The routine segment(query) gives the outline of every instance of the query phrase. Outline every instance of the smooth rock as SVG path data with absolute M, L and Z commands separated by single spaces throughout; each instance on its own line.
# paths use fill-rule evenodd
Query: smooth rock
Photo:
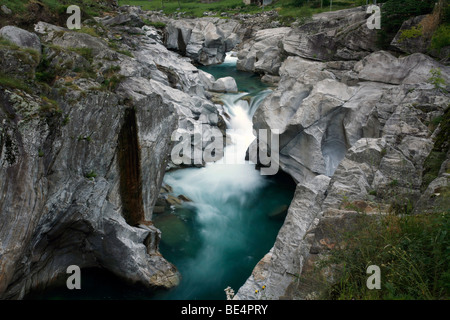
M 35 34 L 25 30 L 19 28 L 14 26 L 6 26 L 0 29 L 0 36 L 5 39 L 10 41 L 16 45 L 23 48 L 29 48 L 35 50 L 41 54 L 41 43 L 39 37 Z

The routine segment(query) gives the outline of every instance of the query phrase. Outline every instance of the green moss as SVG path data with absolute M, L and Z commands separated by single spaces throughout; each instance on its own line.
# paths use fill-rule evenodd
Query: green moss
M 97 173 L 95 171 L 91 170 L 91 171 L 85 174 L 85 177 L 89 179 L 95 179 L 97 177 Z
M 403 42 L 404 40 L 417 38 L 422 36 L 423 34 L 423 28 L 420 24 L 419 26 L 412 27 L 411 29 L 402 30 L 400 35 L 399 42 Z
M 41 96 L 42 103 L 40 107 L 41 111 L 46 112 L 61 112 L 59 108 L 58 104 L 56 101 L 49 98 L 45 96 Z
M 69 48 L 69 50 L 78 54 L 85 58 L 85 59 L 91 63 L 93 62 L 93 57 L 94 57 L 92 48 Z
M 166 26 L 167 25 L 163 22 L 158 21 L 154 22 L 151 21 L 147 19 L 143 20 L 143 22 L 148 26 L 152 26 L 159 29 L 164 29 Z
M 99 38 L 100 36 L 94 28 L 85 26 L 82 26 L 80 30 L 75 30 L 78 32 L 84 33 L 92 36 L 95 37 Z
M 10 75 L 7 75 L 0 73 L 0 86 L 4 86 L 9 88 L 12 89 L 18 89 L 24 91 L 31 94 L 31 90 L 30 86 L 26 84 L 23 80 L 15 78 Z

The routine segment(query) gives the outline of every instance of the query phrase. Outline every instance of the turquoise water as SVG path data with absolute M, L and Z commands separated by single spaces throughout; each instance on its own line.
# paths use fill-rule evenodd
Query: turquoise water
M 173 196 L 184 195 L 192 200 L 161 214 L 154 214 L 154 223 L 162 232 L 160 251 L 165 258 L 176 266 L 182 277 L 180 285 L 174 289 L 155 292 L 139 286 L 130 286 L 108 272 L 100 269 L 82 270 L 83 291 L 70 291 L 63 287 L 50 288 L 43 292 L 29 294 L 28 299 L 173 299 L 181 300 L 190 299 L 226 299 L 224 289 L 229 286 L 237 292 L 251 273 L 255 265 L 272 247 L 294 193 L 295 185 L 290 178 L 283 174 L 272 176 L 261 176 L 252 163 L 240 164 L 217 164 L 209 164 L 203 168 L 191 168 L 168 172 L 163 180 L 173 188 Z M 217 77 L 232 76 L 236 79 L 240 92 L 246 92 L 251 96 L 250 103 L 241 99 L 245 94 L 223 95 L 224 107 L 231 118 L 227 121 L 228 127 L 242 130 L 243 134 L 232 136 L 234 140 L 252 140 L 251 115 L 264 96 L 268 94 L 266 85 L 261 82 L 258 77 L 250 73 L 237 71 L 235 67 L 235 59 L 227 59 L 223 65 L 200 68 Z M 238 150 L 230 150 L 233 156 L 244 159 L 247 146 Z
M 213 75 L 217 79 L 223 77 L 230 76 L 234 78 L 238 86 L 238 90 L 246 92 L 254 94 L 269 87 L 268 85 L 260 81 L 260 77 L 256 74 L 242 71 L 236 69 L 236 59 L 231 58 L 227 58 L 224 63 L 219 65 L 202 66 L 198 67 L 198 68 Z

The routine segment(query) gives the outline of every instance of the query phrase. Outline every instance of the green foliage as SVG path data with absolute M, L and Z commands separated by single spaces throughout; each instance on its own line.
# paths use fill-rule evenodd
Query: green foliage
M 69 50 L 70 50 L 77 53 L 83 57 L 91 63 L 93 62 L 93 57 L 94 57 L 93 53 L 93 49 L 91 48 L 69 48 Z
M 378 33 L 378 42 L 381 47 L 385 49 L 389 47 L 390 43 L 401 26 L 403 22 L 412 17 L 425 14 L 431 13 L 434 7 L 435 0 L 388 0 L 381 8 L 381 29 Z
M 361 215 L 356 223 L 355 229 L 345 235 L 344 240 L 345 245 L 331 250 L 329 259 L 322 263 L 322 267 L 327 266 L 335 266 L 338 278 L 336 282 L 328 288 L 325 298 L 332 299 L 448 299 L 450 292 L 450 238 L 448 234 L 450 227 L 450 217 L 448 213 L 402 216 L 388 215 L 377 218 Z M 381 269 L 381 290 L 369 290 L 366 286 L 367 275 L 366 270 L 369 265 L 378 265 Z
M 48 59 L 46 54 L 43 54 L 42 58 L 40 63 L 36 69 L 35 76 L 36 81 L 44 83 L 51 85 L 55 79 L 56 78 L 56 74 L 54 69 L 50 67 L 50 60 Z
M 225 12 L 231 15 L 239 13 L 251 13 L 249 14 L 259 13 L 263 11 L 276 10 L 283 22 L 289 23 L 296 19 L 305 20 L 305 12 L 309 16 L 313 13 L 325 12 L 330 10 L 329 4 L 329 0 L 324 0 L 322 9 L 320 0 L 281 0 L 275 1 L 271 4 L 263 7 L 252 4 L 250 5 L 245 5 L 242 0 L 224 0 L 208 3 L 203 3 L 196 0 L 169 0 L 163 1 L 163 7 L 161 1 L 135 0 L 119 0 L 119 5 L 135 5 L 140 6 L 145 10 L 162 10 L 167 14 L 175 14 L 179 12 L 184 12 L 185 16 L 202 17 L 204 12 L 215 12 L 217 17 L 222 17 L 220 14 Z M 352 0 L 341 0 L 339 1 L 333 1 L 333 10 L 348 8 L 354 6 L 356 1 Z
M 442 73 L 440 68 L 434 68 L 430 69 L 430 77 L 428 80 L 430 83 L 434 85 L 435 89 L 441 90 L 445 90 L 446 82 L 444 78 L 442 77 Z
M 163 29 L 167 26 L 166 25 L 164 22 L 156 21 L 154 22 L 146 19 L 142 21 L 148 26 L 152 26 L 158 29 Z
M 433 49 L 437 50 L 439 53 L 442 48 L 443 48 L 447 46 L 450 46 L 450 24 L 440 25 L 439 27 L 434 33 L 432 37 L 431 42 L 430 48 Z
M 61 112 L 61 110 L 60 110 L 57 102 L 45 96 L 41 96 L 42 103 L 40 106 L 41 111 L 46 112 Z
M 80 7 L 83 20 L 101 15 L 104 11 L 110 11 L 116 0 L 43 0 L 1 0 L 1 5 L 5 5 L 13 11 L 12 19 L 19 24 L 33 26 L 33 24 L 44 19 L 47 22 L 59 25 L 67 18 L 66 10 L 69 5 L 77 5 Z M 39 12 L 36 12 L 36 5 L 39 5 Z
M 62 122 L 63 126 L 67 125 L 70 121 L 70 117 L 67 115 L 66 115 L 63 120 Z
M 85 177 L 88 179 L 95 179 L 97 176 L 96 172 L 92 170 L 91 171 L 85 174 Z
M 414 26 L 410 29 L 402 30 L 401 33 L 400 37 L 399 42 L 401 42 L 407 39 L 410 39 L 419 37 L 423 35 L 423 28 L 420 24 L 419 26 Z
M 18 89 L 26 92 L 29 93 L 31 92 L 30 88 L 23 80 L 15 78 L 10 75 L 6 75 L 0 72 L 0 86 L 9 87 L 7 88 L 14 89 Z
M 293 0 L 292 4 L 294 5 L 292 6 L 300 7 L 304 5 L 309 1 L 307 0 Z

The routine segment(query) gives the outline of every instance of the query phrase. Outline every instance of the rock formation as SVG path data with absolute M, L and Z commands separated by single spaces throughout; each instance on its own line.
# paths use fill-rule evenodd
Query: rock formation
M 280 167 L 299 183 L 284 224 L 271 251 L 255 266 L 252 274 L 236 294 L 235 299 L 260 299 L 255 292 L 264 286 L 264 296 L 270 299 L 288 298 L 303 299 L 314 297 L 317 292 L 309 292 L 298 283 L 319 257 L 336 244 L 335 236 L 347 230 L 356 216 L 362 212 L 382 214 L 395 207 L 394 199 L 400 198 L 416 207 L 415 212 L 438 205 L 445 207 L 448 201 L 441 195 L 448 186 L 448 160 L 444 161 L 431 183 L 424 180 L 424 173 L 428 171 L 430 153 L 440 141 L 446 141 L 445 128 L 430 126 L 434 119 L 445 118 L 450 104 L 448 93 L 450 68 L 421 53 L 416 53 L 399 58 L 385 51 L 376 51 L 364 36 L 360 42 L 356 40 L 364 32 L 362 25 L 363 14 L 356 9 L 328 14 L 339 17 L 342 25 L 316 16 L 312 22 L 301 27 L 305 32 L 294 30 L 278 35 L 276 50 L 287 55 L 276 74 L 270 67 L 258 72 L 279 75 L 279 85 L 262 103 L 253 118 L 254 129 L 280 129 Z M 256 38 L 242 47 L 238 55 L 241 68 L 256 71 L 250 62 L 267 40 Z M 429 80 L 435 70 L 439 70 L 439 76 L 448 87 L 444 88 Z M 448 159 L 448 144 L 444 144 L 443 159 Z M 271 34 L 263 30 L 258 35 Z M 346 43 L 342 39 L 355 39 Z M 259 65 L 268 65 L 258 60 Z M 425 186 L 426 194 L 421 196 Z
M 64 281 L 68 265 L 104 268 L 129 281 L 150 287 L 170 288 L 178 284 L 180 276 L 175 267 L 161 256 L 158 247 L 161 232 L 152 225 L 152 213 L 160 188 L 172 146 L 171 137 L 175 129 L 191 131 L 196 124 L 202 124 L 205 131 L 218 127 L 220 106 L 210 102 L 198 69 L 186 59 L 164 47 L 156 30 L 139 23 L 141 17 L 128 12 L 100 21 L 105 27 L 96 27 L 101 37 L 72 31 L 43 22 L 37 24 L 33 33 L 13 27 L 4 27 L 0 33 L 12 43 L 0 47 L 2 73 L 18 80 L 11 85 L 0 85 L 0 189 L 3 196 L 0 201 L 0 298 L 23 298 L 29 291 Z M 229 83 L 224 79 L 225 87 L 216 90 L 230 90 Z M 26 80 L 30 85 L 19 85 Z

